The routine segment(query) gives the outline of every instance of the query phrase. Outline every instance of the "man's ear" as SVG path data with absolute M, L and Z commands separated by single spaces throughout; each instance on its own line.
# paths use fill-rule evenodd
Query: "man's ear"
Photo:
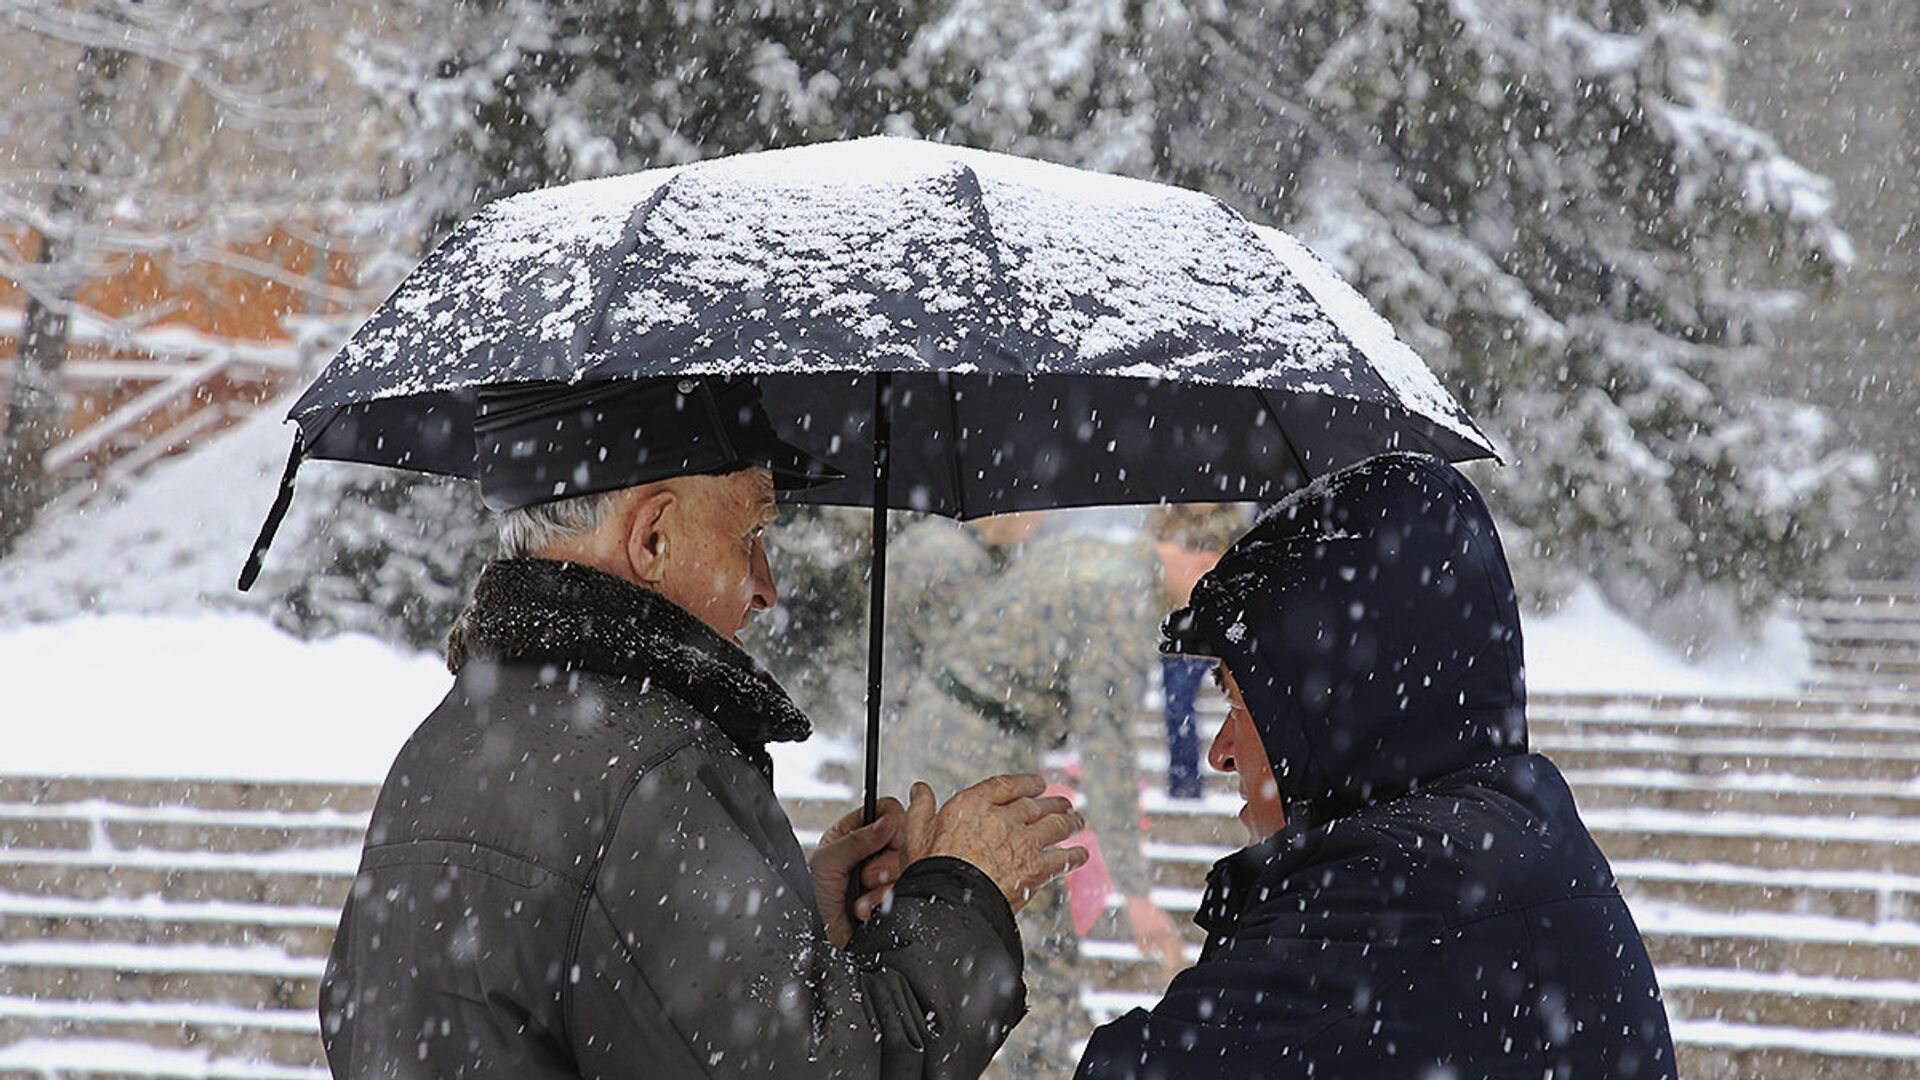
M 670 532 L 680 508 L 676 493 L 670 488 L 663 487 L 643 494 L 632 501 L 627 518 L 624 551 L 633 580 L 648 587 L 656 587 L 664 578 L 672 553 L 670 549 Z

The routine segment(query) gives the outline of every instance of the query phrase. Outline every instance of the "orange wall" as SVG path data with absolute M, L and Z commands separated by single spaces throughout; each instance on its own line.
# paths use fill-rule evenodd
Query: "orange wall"
M 290 285 L 268 280 L 241 268 L 203 263 L 178 268 L 164 254 L 129 257 L 106 275 L 84 286 L 76 298 L 83 306 L 113 320 L 167 308 L 151 325 L 189 328 L 212 337 L 263 343 L 288 340 L 282 319 L 297 313 L 338 313 L 342 305 L 320 301 Z M 194 394 L 170 403 L 136 428 L 144 434 L 155 434 L 209 403 L 260 404 L 282 388 L 286 373 L 239 368 L 204 382 Z M 65 381 L 68 433 L 78 432 L 153 384 L 146 380 L 69 379 Z M 310 281 L 321 251 L 277 227 L 257 239 L 228 249 L 237 255 L 278 266 L 287 274 Z M 67 351 L 71 358 L 146 360 L 153 357 L 135 348 L 75 343 Z M 346 291 L 354 287 L 353 266 L 348 255 L 326 252 L 324 269 L 327 285 Z M 27 299 L 15 282 L 0 276 L 0 311 L 20 313 Z M 0 239 L 28 258 L 37 250 L 37 236 L 17 233 Z M 0 333 L 0 361 L 16 356 L 19 343 L 10 333 Z M 4 402 L 0 400 L 0 426 L 4 426 Z M 0 370 L 0 388 L 7 381 Z
M 189 327 L 212 336 L 251 341 L 272 341 L 286 338 L 280 320 L 290 312 L 338 312 L 338 304 L 324 304 L 288 284 L 268 280 L 245 270 L 211 263 L 175 266 L 165 254 L 132 256 L 113 268 L 113 272 L 84 286 L 76 298 L 81 304 L 111 318 L 121 318 L 162 307 L 174 308 L 158 320 L 159 324 Z M 319 250 L 277 227 L 257 239 L 228 247 L 233 254 L 279 267 L 288 275 L 311 281 Z M 346 255 L 326 253 L 325 282 L 334 288 L 352 288 L 352 267 Z M 0 279 L 0 308 L 20 309 L 26 299 L 12 280 Z M 37 237 L 18 233 L 10 240 L 24 257 L 37 250 Z

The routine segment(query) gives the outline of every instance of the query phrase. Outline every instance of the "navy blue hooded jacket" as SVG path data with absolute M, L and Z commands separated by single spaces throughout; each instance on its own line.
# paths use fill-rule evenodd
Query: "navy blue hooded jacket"
M 1088 1080 L 1206 1077 L 1607 1078 L 1662 1078 L 1676 1075 L 1669 1026 L 1643 942 L 1557 768 L 1527 749 L 1520 627 L 1513 584 L 1486 505 L 1462 474 L 1434 458 L 1394 453 L 1327 477 L 1268 513 L 1195 588 L 1191 605 L 1168 619 L 1165 650 L 1220 657 L 1240 687 L 1269 756 L 1289 815 L 1284 830 L 1217 863 L 1196 920 L 1209 935 L 1199 964 L 1180 974 L 1153 1010 L 1136 1010 L 1095 1031 L 1077 1075 Z

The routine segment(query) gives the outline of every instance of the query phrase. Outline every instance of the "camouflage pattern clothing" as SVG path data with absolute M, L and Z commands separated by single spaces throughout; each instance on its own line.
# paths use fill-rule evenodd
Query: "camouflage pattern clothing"
M 922 673 L 923 661 L 956 626 L 986 580 L 1006 566 L 1006 554 L 984 542 L 972 528 L 943 517 L 929 516 L 889 537 L 883 679 L 883 720 L 890 727 L 900 722 L 910 690 Z
M 950 635 L 935 643 L 907 696 L 906 717 L 894 726 L 882 753 L 883 789 L 905 796 L 912 779 L 926 779 L 942 798 L 990 774 L 1042 770 L 1046 753 L 1065 747 L 1078 752 L 1083 811 L 1099 837 L 1115 890 L 1132 897 L 1148 895 L 1148 868 L 1141 845 L 1137 766 L 1129 729 L 1137 717 L 1150 670 L 1156 663 L 1157 626 L 1163 604 L 1160 558 L 1150 542 L 1068 535 L 1041 537 L 1021 545 L 1008 568 L 965 602 L 966 615 Z M 1070 1076 L 1075 1063 L 1074 1047 L 1092 1028 L 1078 1001 L 1078 946 L 1064 887 L 1057 883 L 1035 898 L 1021 916 L 1031 1010 L 996 1057 L 994 1074 L 1012 1077 Z

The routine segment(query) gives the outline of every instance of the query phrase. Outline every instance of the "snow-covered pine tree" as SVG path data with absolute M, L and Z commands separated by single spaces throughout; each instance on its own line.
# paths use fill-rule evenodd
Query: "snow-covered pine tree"
M 350 42 L 352 61 L 364 82 L 400 117 L 387 151 L 409 177 L 424 220 L 444 228 L 490 198 L 549 184 L 736 152 L 893 130 L 908 132 L 926 81 L 913 75 L 912 45 L 931 4 L 859 1 L 826 6 L 799 0 L 767 0 L 751 5 L 682 2 L 636 5 L 615 0 L 478 0 L 453 7 L 427 0 L 387 4 L 384 27 Z
M 1530 561 L 1591 576 L 1613 600 L 1643 618 L 1684 605 L 1704 615 L 1757 612 L 1782 592 L 1813 583 L 1845 528 L 1866 470 L 1860 458 L 1838 448 L 1818 410 L 1764 393 L 1768 321 L 1848 261 L 1848 243 L 1831 218 L 1827 184 L 1721 110 L 1713 0 L 1675 5 L 1637 1 L 1437 3 L 1269 4 L 1262 19 L 1263 67 L 1291 74 L 1267 88 L 1300 103 L 1304 128 L 1298 173 L 1266 175 L 1277 213 L 1341 268 L 1444 373 L 1507 446 L 1515 466 L 1481 473 Z M 1664 619 L 1658 624 L 1689 637 L 1719 621 Z M 1226 54 L 1225 34 L 1207 43 Z
M 1831 421 L 1812 406 L 1767 396 L 1768 323 L 1826 283 L 1850 258 L 1824 181 L 1785 156 L 1767 135 L 1731 120 L 1719 102 L 1722 38 L 1711 0 L 1445 0 L 1277 0 L 1263 5 L 1066 3 L 1037 8 L 1001 0 L 961 0 L 923 41 L 943 72 L 979 72 L 950 106 L 955 138 L 1205 187 L 1251 215 L 1297 232 L 1371 298 L 1505 446 L 1511 467 L 1480 470 L 1534 594 L 1550 599 L 1583 575 L 1642 619 L 1690 606 L 1700 618 L 1658 620 L 1688 640 L 1818 579 L 1854 511 L 1871 462 L 1838 446 Z
M 469 600 L 472 583 L 498 546 L 495 527 L 470 483 L 361 466 L 316 464 L 304 468 L 302 501 L 322 507 L 303 543 L 274 550 L 274 565 L 257 586 L 275 623 L 306 638 L 356 631 L 432 653 L 441 650 L 454 621 Z
M 448 6 L 432 0 L 410 0 L 385 7 L 382 25 L 347 42 L 348 62 L 393 117 L 384 151 L 394 173 L 407 177 L 405 232 L 432 239 L 490 198 L 560 182 L 734 152 L 886 130 L 910 131 L 904 111 L 921 92 L 902 71 L 922 15 L 917 4 L 851 3 L 823 10 L 809 3 L 631 5 L 610 0 L 492 0 Z M 289 621 L 308 634 L 360 628 L 431 648 L 446 633 L 480 563 L 449 557 L 450 552 L 491 551 L 490 524 L 476 500 L 455 500 L 437 484 L 360 472 L 340 479 L 340 507 L 314 554 L 297 555 L 301 572 L 262 585 L 292 588 Z M 845 712 L 849 690 L 832 673 L 857 669 L 864 613 L 864 515 L 830 509 L 791 509 L 771 547 L 782 574 L 781 635 L 761 635 L 755 647 L 815 716 Z M 413 573 L 429 578 L 416 588 L 406 583 Z
M 1769 321 L 1847 261 L 1847 241 L 1831 221 L 1826 184 L 1719 108 L 1715 0 L 1279 0 L 1250 9 L 1199 0 L 975 0 L 827 8 L 773 0 L 747 10 L 696 4 L 631 7 L 595 0 L 499 0 L 420 20 L 423 37 L 363 50 L 361 69 L 411 120 L 394 150 L 416 180 L 424 216 L 459 217 L 479 198 L 544 183 L 743 150 L 881 131 L 913 133 L 1205 187 L 1251 215 L 1298 232 L 1368 294 L 1506 446 L 1513 466 L 1482 471 L 1531 590 L 1550 597 L 1585 575 L 1642 617 L 1684 601 L 1748 614 L 1819 575 L 1856 502 L 1867 465 L 1835 447 L 1826 416 L 1759 390 Z

